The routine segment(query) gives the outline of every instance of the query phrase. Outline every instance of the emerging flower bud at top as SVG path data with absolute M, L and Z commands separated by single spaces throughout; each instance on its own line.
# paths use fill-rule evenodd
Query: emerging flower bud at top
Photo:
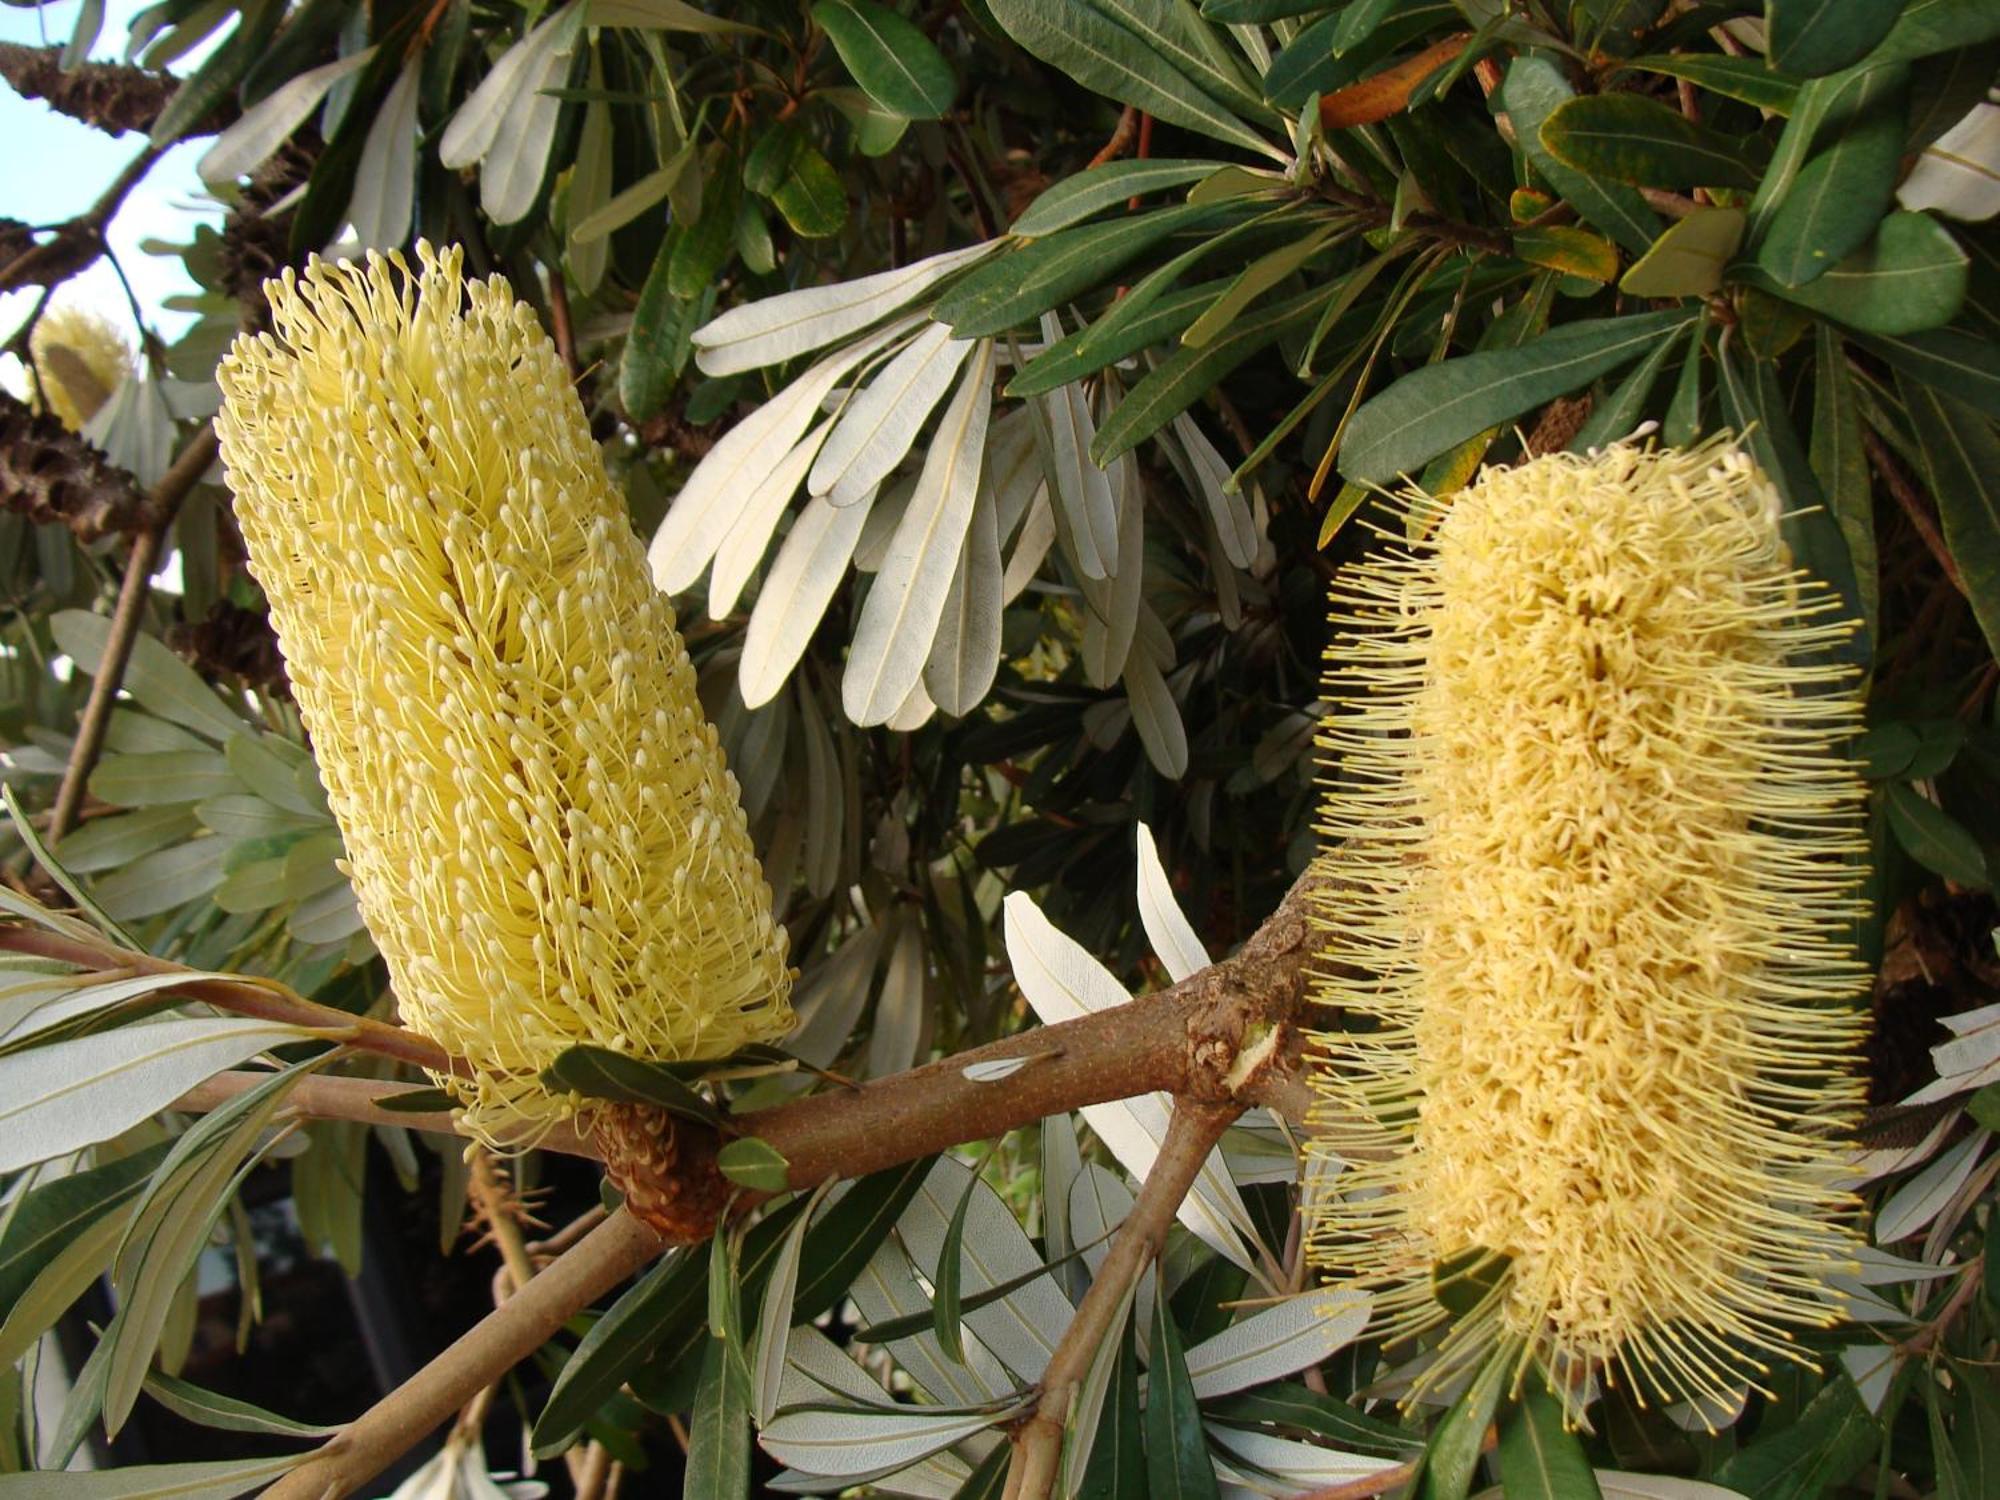
M 49 411 L 70 431 L 80 430 L 135 368 L 132 351 L 110 322 L 101 316 L 78 306 L 57 306 L 38 321 L 30 338 L 32 384 Z
M 1406 1333 L 1446 1319 L 1438 1285 L 1458 1275 L 1476 1303 L 1451 1329 L 1424 1381 L 1439 1383 L 1505 1341 L 1543 1364 L 1573 1415 L 1591 1374 L 1652 1400 L 1725 1399 L 1777 1357 L 1798 1358 L 1784 1325 L 1834 1322 L 1822 1275 L 1851 1257 L 1839 1137 L 1861 1099 L 1852 1057 L 1864 1020 L 1848 935 L 1858 912 L 1860 782 L 1841 748 L 1860 722 L 1851 669 L 1828 660 L 1853 629 L 1830 594 L 1794 569 L 1778 534 L 1776 491 L 1741 452 L 1717 442 L 1686 452 L 1618 446 L 1586 457 L 1559 453 L 1486 475 L 1451 501 L 1406 496 L 1407 529 L 1336 581 L 1326 749 L 1337 781 L 1323 810 L 1332 876 L 1319 998 L 1343 1017 L 1321 1040 L 1320 1110 L 1352 1162 L 1315 1218 L 1310 1245 L 1319 1266 L 1384 1287 Z
M 491 1143 L 524 1144 L 577 1103 L 545 1092 L 535 1075 L 569 1046 L 584 1041 L 647 1059 L 709 1058 L 782 1035 L 790 1025 L 785 943 L 748 836 L 736 784 L 697 700 L 695 674 L 556 351 L 503 280 L 462 282 L 459 253 L 420 246 L 421 277 L 394 257 L 361 267 L 320 264 L 269 285 L 274 333 L 239 339 L 218 372 L 226 400 L 217 424 L 237 511 L 343 837 L 362 913 L 389 965 L 404 1021 L 470 1062 L 474 1078 L 441 1080 L 460 1095 L 468 1127 Z

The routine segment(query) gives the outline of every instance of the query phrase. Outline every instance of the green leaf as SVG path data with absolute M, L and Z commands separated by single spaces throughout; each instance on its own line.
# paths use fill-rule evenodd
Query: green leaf
M 671 1251 L 597 1319 L 564 1366 L 531 1433 L 534 1454 L 545 1458 L 571 1445 L 598 1410 L 673 1332 L 683 1330 L 700 1317 L 708 1270 L 706 1249 Z
M 995 1445 L 954 1494 L 953 1500 L 1000 1500 L 1004 1494 L 1012 1451 L 1011 1444 L 1001 1443 Z
M 116 869 L 144 855 L 193 837 L 200 825 L 195 811 L 177 803 L 115 816 L 98 818 L 63 838 L 59 856 L 66 870 L 79 874 Z
M 1642 186 L 1672 189 L 1715 187 L 1749 190 L 1756 186 L 1768 149 L 1756 136 L 1733 136 L 1690 120 L 1664 103 L 1640 95 L 1621 93 L 1574 97 L 1553 110 L 1540 127 L 1540 142 L 1556 159 L 1580 172 Z
M 1766 0 L 1767 49 L 1773 67 L 1799 77 L 1814 77 L 1834 72 L 1866 57 L 1889 32 L 1904 4 L 1904 0 Z
M 1207 226 L 1233 211 L 1226 205 L 1185 205 L 1154 210 L 1103 223 L 1083 225 L 1060 231 L 984 262 L 940 297 L 932 317 L 951 326 L 960 339 L 997 334 L 1030 320 L 1076 294 L 1106 281 L 1128 262 L 1173 233 Z
M 1421 1438 L 1295 1381 L 1278 1381 L 1210 1403 L 1204 1414 L 1211 1420 L 1246 1427 L 1271 1426 L 1288 1433 L 1325 1438 L 1335 1446 L 1389 1458 L 1408 1459 L 1423 1448 Z
M 1619 280 L 1620 290 L 1633 296 L 1652 297 L 1706 296 L 1721 286 L 1725 267 L 1733 259 L 1744 237 L 1746 217 L 1740 209 L 1702 206 L 1687 217 L 1673 222 Z
M 1433 1430 L 1421 1461 L 1422 1469 L 1414 1493 L 1418 1500 L 1464 1500 L 1476 1473 L 1487 1430 L 1518 1355 L 1518 1345 L 1509 1339 L 1492 1349 L 1472 1381 Z
M 701 1371 L 689 1424 L 683 1495 L 686 1500 L 745 1500 L 750 1490 L 751 1434 L 748 1394 L 734 1367 L 727 1344 L 721 1339 L 709 1339 L 703 1353 Z
M 1991 649 L 2000 650 L 2000 438 L 1992 421 L 1932 386 L 1897 379 L 1922 456 L 1927 484 L 1936 504 L 1948 546 L 1972 608 Z
M 1860 336 L 1856 341 L 1893 367 L 1898 373 L 1936 389 L 1992 418 L 2000 418 L 2000 346 L 1958 329 L 1948 328 L 1918 334 L 1892 337 Z
M 1755 1438 L 1723 1462 L 1712 1476 L 1715 1483 L 1762 1500 L 1814 1500 L 1842 1482 L 1879 1451 L 1882 1431 L 1852 1381 L 1844 1372 L 1837 1372 L 1789 1423 L 1783 1420 L 1783 1408 L 1767 1408 L 1766 1422 Z
M 1668 444 L 1686 446 L 1696 441 L 1702 433 L 1703 367 L 1708 352 L 1705 334 L 1706 317 L 1697 326 L 1689 357 L 1682 363 L 1664 419 L 1662 437 Z
M 1141 1410 L 1135 1332 L 1128 1316 L 1117 1320 L 1118 1352 L 1099 1416 L 1098 1425 L 1077 1491 L 1077 1500 L 1146 1500 L 1149 1462 L 1143 1439 L 1146 1430 Z
M 1148 1491 L 1153 1500 L 1217 1500 L 1217 1484 L 1178 1330 L 1171 1313 L 1170 1298 L 1155 1296 L 1149 1337 L 1151 1360 L 1145 1420 L 1145 1438 Z
M 1815 330 L 1814 401 L 1808 461 L 1845 541 L 1854 569 L 1859 602 L 1872 639 L 1878 631 L 1879 568 L 1873 516 L 1873 489 L 1862 441 L 1858 408 L 1840 334 L 1829 323 L 1821 322 Z
M 1974 46 L 2000 37 L 2000 11 L 1987 0 L 1907 0 L 1893 28 L 1870 56 L 1876 62 L 1905 61 Z
M 135 1197 L 168 1151 L 168 1143 L 160 1143 L 119 1159 L 45 1183 L 28 1192 L 6 1218 L 4 1231 L 0 1231 L 0 1309 L 12 1309 L 35 1278 L 88 1226 Z
M 1121 402 L 1100 427 L 1089 455 L 1101 468 L 1149 437 L 1222 381 L 1231 371 L 1310 316 L 1331 293 L 1330 288 L 1314 287 L 1248 315 L 1227 333 L 1200 347 L 1179 349 L 1158 364 Z
M 1413 371 L 1364 404 L 1350 422 L 1338 461 L 1343 477 L 1359 483 L 1388 483 L 1456 444 L 1580 386 L 1639 357 L 1657 341 L 1688 325 L 1693 313 L 1671 310 L 1627 317 L 1583 320 L 1563 325 L 1522 346 L 1482 351 Z
M 221 744 L 249 726 L 206 682 L 159 640 L 141 631 L 134 639 L 119 686 L 141 706 L 162 719 Z M 96 676 L 110 640 L 111 624 L 108 618 L 81 610 L 61 610 L 50 617 L 50 632 L 58 648 L 73 658 L 81 670 Z
M 765 1193 L 778 1193 L 786 1190 L 789 1162 L 775 1147 L 757 1137 L 746 1137 L 725 1144 L 716 1155 L 718 1168 L 727 1179 L 741 1186 Z
M 1164 122 L 1185 127 L 1282 162 L 1286 155 L 1243 123 L 1234 113 L 1169 64 L 1157 48 L 1093 8 L 1070 0 L 988 0 L 988 8 L 1001 27 L 1031 54 L 1063 72 L 1089 90 L 1145 111 Z
M 855 1182 L 832 1207 L 824 1212 L 809 1234 L 793 1314 L 794 1323 L 815 1319 L 840 1300 L 920 1189 L 936 1159 L 933 1155 L 902 1166 L 886 1169 Z
M 1773 72 L 1758 58 L 1689 52 L 1634 57 L 1620 64 L 1621 69 L 1641 70 L 1687 80 L 1711 92 L 1784 115 L 1792 113 L 1800 86 L 1796 81 Z
M 1763 273 L 1761 265 L 1745 268 L 1746 280 L 1798 305 L 1810 308 L 1851 327 L 1879 334 L 1910 334 L 1938 328 L 1952 319 L 1963 305 L 1968 275 L 1968 259 L 1949 232 L 1928 214 L 1898 211 L 1882 218 L 1873 241 L 1803 287 L 1789 287 Z
M 1776 168 L 1767 173 L 1750 210 L 1758 265 L 1786 286 L 1798 288 L 1814 280 L 1868 241 L 1891 204 L 1899 171 L 1908 108 L 1907 71 L 1899 67 L 1870 67 L 1810 85 L 1781 139 L 1778 158 L 1785 158 L 1787 145 L 1804 135 L 1821 142 L 1776 200 L 1767 202 L 1764 194 L 1779 174 Z M 1816 108 L 1802 107 L 1810 95 Z
M 566 1050 L 541 1073 L 541 1081 L 553 1093 L 573 1092 L 588 1097 L 657 1107 L 676 1115 L 716 1126 L 723 1118 L 714 1104 L 666 1068 L 601 1047 L 581 1043 Z
M 980 1185 L 980 1175 L 975 1171 L 969 1174 L 944 1236 L 933 1278 L 932 1327 L 941 1350 L 955 1363 L 964 1363 L 961 1317 L 961 1295 L 965 1225 L 974 1192 Z
M 229 1459 L 175 1464 L 138 1465 L 95 1472 L 34 1472 L 0 1475 L 0 1500 L 225 1500 L 268 1485 L 312 1454 L 297 1453 L 274 1458 Z
M 618 379 L 618 399 L 628 417 L 637 423 L 657 413 L 663 406 L 687 359 L 687 344 L 678 320 L 683 307 L 670 288 L 674 248 L 681 236 L 675 232 L 664 238 L 642 289 L 621 358 Z
M 1506 1500 L 1602 1500 L 1601 1491 L 1580 1439 L 1564 1423 L 1561 1405 L 1538 1381 L 1531 1380 L 1521 1399 L 1500 1426 L 1498 1455 Z
M 1222 277 L 1162 295 L 1136 317 L 1123 314 L 1130 296 L 1117 302 L 1095 322 L 1049 346 L 1022 367 L 1004 390 L 1007 395 L 1021 397 L 1042 394 L 1094 372 L 1135 352 L 1176 336 L 1228 287 L 1231 278 Z
M 1921 865 L 1959 885 L 1977 890 L 1990 889 L 1990 876 L 1983 850 L 1976 837 L 1954 818 L 1906 783 L 1892 783 L 1885 788 L 1885 803 L 1889 825 L 1906 852 Z
M 1528 54 L 1515 58 L 1494 101 L 1495 108 L 1504 108 L 1512 122 L 1518 143 L 1534 167 L 1579 214 L 1634 255 L 1643 254 L 1658 236 L 1658 220 L 1635 188 L 1622 184 L 1606 184 L 1559 161 L 1542 142 L 1541 130 L 1554 113 L 1575 95 L 1555 63 L 1540 55 Z
M 156 1370 L 147 1377 L 143 1390 L 168 1409 L 184 1419 L 213 1429 L 261 1434 L 280 1437 L 313 1438 L 329 1436 L 342 1429 L 337 1426 L 322 1426 L 299 1422 L 238 1399 L 207 1390 Z
M 1298 269 L 1341 231 L 1340 226 L 1327 226 L 1293 243 L 1271 251 L 1255 260 L 1236 277 L 1226 292 L 1201 314 L 1182 334 L 1183 346 L 1198 347 L 1209 342 L 1239 316 L 1245 308 Z
M 1794 427 L 1772 364 L 1755 361 L 1747 371 L 1726 347 L 1718 355 L 1720 397 L 1725 421 L 1738 433 L 1762 469 L 1775 482 L 1785 506 L 1780 530 L 1796 561 L 1840 598 L 1847 618 L 1863 620 L 1853 563 L 1839 527 L 1825 510 L 1824 497 Z M 1852 661 L 1866 662 L 1871 646 L 1864 628 L 1844 654 Z
M 1601 448 L 1628 436 L 1639 426 L 1658 378 L 1680 341 L 1666 338 L 1660 341 L 1606 397 L 1593 406 L 1588 417 L 1567 446 L 1570 452 L 1587 452 L 1593 448 Z
M 760 136 L 744 158 L 741 171 L 743 186 L 751 192 L 767 196 L 775 192 L 785 182 L 799 156 L 809 147 L 806 135 L 796 119 L 775 122 Z
M 813 18 L 826 32 L 846 68 L 869 97 L 891 113 L 912 119 L 934 119 L 951 109 L 958 83 L 949 64 L 919 27 L 875 0 L 822 0 L 812 8 Z
M 725 157 L 715 174 L 704 179 L 703 205 L 700 218 L 671 240 L 667 287 L 675 298 L 693 299 L 712 283 L 727 262 L 733 248 L 741 187 L 741 174 L 732 158 Z
M 824 237 L 838 232 L 846 222 L 848 205 L 843 183 L 826 158 L 815 148 L 808 145 L 795 157 L 788 176 L 769 198 L 796 233 L 807 238 Z
M 1040 194 L 1008 231 L 1015 236 L 1034 237 L 1064 229 L 1133 198 L 1195 182 L 1218 171 L 1224 163 L 1191 159 L 1148 159 L 1111 162 L 1091 168 L 1060 181 Z

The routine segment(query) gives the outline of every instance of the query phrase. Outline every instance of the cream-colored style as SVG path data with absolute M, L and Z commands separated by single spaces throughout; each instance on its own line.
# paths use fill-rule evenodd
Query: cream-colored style
M 1657 1402 L 1720 1396 L 1794 1351 L 1786 1325 L 1833 1322 L 1821 1277 L 1850 1254 L 1838 1132 L 1859 1106 L 1860 971 L 1847 945 L 1858 903 L 1861 783 L 1840 749 L 1860 721 L 1853 669 L 1830 658 L 1852 632 L 1829 593 L 1795 569 L 1779 536 L 1776 491 L 1726 440 L 1688 451 L 1621 446 L 1491 471 L 1452 500 L 1405 495 L 1396 533 L 1336 581 L 1324 752 L 1333 783 L 1323 814 L 1333 877 L 1319 998 L 1345 1018 L 1321 1038 L 1320 1108 L 1356 1157 L 1314 1217 L 1311 1248 L 1325 1270 L 1384 1288 L 1405 1332 L 1447 1320 L 1433 1281 L 1442 1266 L 1478 1304 L 1452 1324 L 1422 1382 L 1431 1389 L 1501 1344 L 1520 1347 L 1517 1381 L 1539 1359 L 1574 1415 L 1592 1375 Z
M 420 276 L 395 256 L 358 266 L 317 262 L 268 286 L 275 333 L 239 339 L 218 372 L 226 400 L 216 423 L 237 511 L 343 837 L 362 913 L 390 968 L 404 1021 L 472 1063 L 473 1080 L 441 1079 L 464 1102 L 467 1127 L 492 1144 L 521 1145 L 582 1102 L 545 1091 L 536 1075 L 570 1045 L 587 1042 L 655 1061 L 713 1057 L 784 1034 L 791 1022 L 784 938 L 750 842 L 735 780 L 696 698 L 696 676 L 554 347 L 503 279 L 463 282 L 458 251 L 419 246 Z

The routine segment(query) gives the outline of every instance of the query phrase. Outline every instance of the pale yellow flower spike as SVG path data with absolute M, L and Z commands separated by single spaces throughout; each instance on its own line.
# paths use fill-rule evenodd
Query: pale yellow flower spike
M 358 266 L 318 263 L 269 285 L 274 334 L 239 338 L 218 372 L 226 400 L 216 422 L 237 512 L 345 843 L 362 914 L 390 968 L 404 1021 L 473 1064 L 474 1080 L 440 1079 L 463 1100 L 467 1127 L 491 1144 L 522 1145 L 581 1102 L 545 1093 L 535 1075 L 569 1046 L 585 1041 L 646 1059 L 710 1058 L 783 1035 L 791 1023 L 785 946 L 717 738 L 697 702 L 695 674 L 555 349 L 503 280 L 462 281 L 459 252 L 419 245 L 420 277 L 395 257 Z
M 136 363 L 129 347 L 108 319 L 77 305 L 52 307 L 36 324 L 30 339 L 32 384 L 51 413 L 70 431 L 80 430 L 133 371 Z
M 1832 1323 L 1821 1276 L 1852 1256 L 1838 1134 L 1859 1107 L 1860 972 L 1846 941 L 1858 909 L 1860 780 L 1839 749 L 1860 722 L 1853 670 L 1829 659 L 1852 630 L 1829 593 L 1793 568 L 1778 535 L 1776 492 L 1746 457 L 1723 441 L 1685 452 L 1621 446 L 1490 471 L 1451 502 L 1407 495 L 1399 534 L 1335 582 L 1328 721 L 1320 739 L 1333 780 L 1323 814 L 1331 876 L 1320 999 L 1346 1015 L 1321 1041 L 1318 1112 L 1350 1163 L 1315 1216 L 1310 1245 L 1320 1267 L 1382 1288 L 1405 1333 L 1445 1320 L 1431 1283 L 1436 1267 L 1505 1255 L 1497 1286 L 1448 1332 L 1424 1381 L 1434 1387 L 1504 1341 L 1545 1366 L 1574 1418 L 1591 1375 L 1632 1388 L 1641 1400 L 1721 1399 L 1794 1351 L 1785 1325 Z

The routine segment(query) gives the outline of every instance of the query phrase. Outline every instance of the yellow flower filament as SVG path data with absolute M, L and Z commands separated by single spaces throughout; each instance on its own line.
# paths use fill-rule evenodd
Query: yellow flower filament
M 1618 447 L 1590 456 L 1554 455 L 1486 475 L 1451 502 L 1405 496 L 1406 530 L 1337 580 L 1325 751 L 1334 777 L 1322 820 L 1336 892 L 1327 907 L 1321 1000 L 1345 1013 L 1344 1028 L 1321 1036 L 1320 1111 L 1353 1160 L 1316 1216 L 1310 1244 L 1321 1267 L 1383 1287 L 1407 1332 L 1445 1320 L 1430 1280 L 1437 1265 L 1484 1253 L 1508 1258 L 1493 1293 L 1448 1332 L 1427 1381 L 1441 1382 L 1505 1339 L 1546 1364 L 1569 1402 L 1587 1372 L 1630 1386 L 1642 1400 L 1719 1399 L 1793 1349 L 1784 1325 L 1831 1323 L 1820 1277 L 1847 1256 L 1838 1132 L 1858 1105 L 1859 972 L 1846 942 L 1857 907 L 1859 780 L 1838 749 L 1859 723 L 1852 671 L 1827 656 L 1852 632 L 1830 596 L 1792 568 L 1778 535 L 1775 492 L 1740 452 L 1716 443 L 1691 452 Z
M 239 339 L 218 372 L 226 400 L 217 424 L 237 512 L 342 834 L 362 913 L 389 966 L 404 1021 L 473 1064 L 474 1080 L 444 1079 L 466 1106 L 465 1123 L 488 1142 L 520 1145 L 581 1102 L 545 1092 L 535 1076 L 569 1046 L 584 1041 L 650 1060 L 714 1057 L 784 1034 L 790 1023 L 785 943 L 747 833 L 735 780 L 697 700 L 695 674 L 555 349 L 503 280 L 462 282 L 459 253 L 419 246 L 420 278 L 394 257 L 361 267 L 320 264 L 269 285 L 274 333 Z
M 37 322 L 30 339 L 32 385 L 51 412 L 68 430 L 79 431 L 135 369 L 131 349 L 106 318 L 76 305 L 54 307 Z

